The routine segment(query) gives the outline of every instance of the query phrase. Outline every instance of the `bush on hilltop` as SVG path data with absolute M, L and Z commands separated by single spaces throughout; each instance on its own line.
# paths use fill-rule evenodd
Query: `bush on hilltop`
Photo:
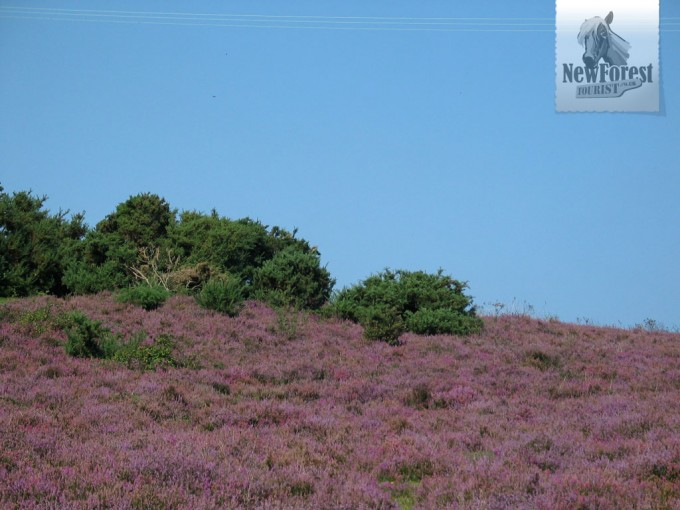
M 362 324 L 365 329 L 365 336 L 370 339 L 380 338 L 391 343 L 396 343 L 400 329 L 420 334 L 453 334 L 462 335 L 476 333 L 482 330 L 482 321 L 478 318 L 470 297 L 464 294 L 467 284 L 449 277 L 440 270 L 434 274 L 429 274 L 422 271 L 388 270 L 371 276 L 362 282 L 339 292 L 333 300 L 331 308 L 335 315 Z

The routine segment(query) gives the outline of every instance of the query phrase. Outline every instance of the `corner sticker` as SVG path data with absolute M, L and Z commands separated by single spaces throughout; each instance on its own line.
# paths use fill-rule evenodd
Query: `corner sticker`
M 556 108 L 558 112 L 601 112 L 605 111 L 630 112 L 659 112 L 659 0 L 557 0 L 556 13 Z

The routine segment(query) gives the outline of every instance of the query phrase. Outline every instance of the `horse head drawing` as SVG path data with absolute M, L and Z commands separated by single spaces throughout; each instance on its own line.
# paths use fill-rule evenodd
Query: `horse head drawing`
M 585 48 L 583 59 L 584 64 L 589 68 L 596 68 L 601 58 L 610 65 L 626 65 L 629 55 L 630 44 L 611 30 L 610 26 L 614 16 L 612 11 L 604 19 L 597 17 L 586 19 L 582 25 L 577 38 L 579 44 Z

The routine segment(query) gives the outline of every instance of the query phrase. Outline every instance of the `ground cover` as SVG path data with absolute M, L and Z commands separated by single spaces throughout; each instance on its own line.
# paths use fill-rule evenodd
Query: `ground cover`
M 189 297 L 176 295 L 150 312 L 106 294 L 62 299 L 43 297 L 0 303 L 0 508 L 146 509 L 183 508 L 405 508 L 680 509 L 680 334 L 576 325 L 514 315 L 484 318 L 484 332 L 468 337 L 404 334 L 398 347 L 364 339 L 359 324 L 276 310 L 258 302 L 248 301 L 237 318 L 202 309 Z M 109 359 L 77 358 L 66 354 L 67 337 L 58 317 L 75 309 L 98 321 L 121 339 L 134 338 L 151 347 L 160 337 L 173 347 L 172 364 L 142 365 Z

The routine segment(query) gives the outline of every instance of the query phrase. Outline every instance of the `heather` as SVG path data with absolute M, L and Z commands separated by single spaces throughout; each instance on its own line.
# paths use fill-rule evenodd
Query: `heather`
M 399 346 L 365 340 L 362 325 L 247 300 L 235 318 L 199 306 L 191 296 L 175 295 L 151 311 L 119 300 L 112 293 L 66 298 L 42 297 L 11 301 L 0 305 L 0 508 L 146 508 L 267 508 L 662 509 L 680 508 L 680 334 L 576 325 L 512 315 L 483 318 L 484 330 L 467 336 L 402 334 Z M 83 317 L 127 346 L 109 359 L 70 356 L 65 347 L 79 320 Z M 173 362 L 145 363 L 156 356 Z

